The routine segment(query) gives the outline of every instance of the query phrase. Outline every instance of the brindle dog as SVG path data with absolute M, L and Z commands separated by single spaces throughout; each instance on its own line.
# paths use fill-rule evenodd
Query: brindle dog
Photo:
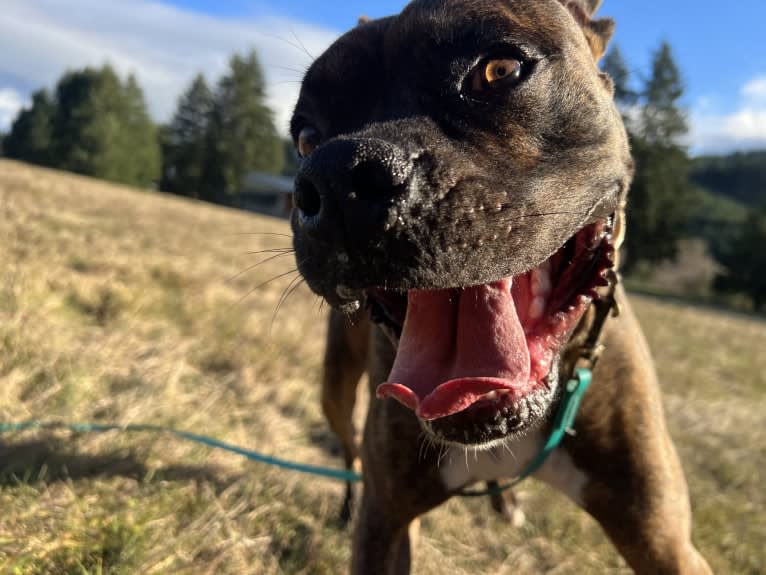
M 298 267 L 311 288 L 342 314 L 369 313 L 375 325 L 360 321 L 354 331 L 344 328 L 342 315 L 333 315 L 323 402 L 334 429 L 347 443 L 349 467 L 355 458 L 350 412 L 365 357 L 372 390 L 361 450 L 364 484 L 353 540 L 353 573 L 408 573 L 410 562 L 410 529 L 421 515 L 473 483 L 516 476 L 542 447 L 565 384 L 597 319 L 597 295 L 613 274 L 622 228 L 622 212 L 633 169 L 625 131 L 613 101 L 611 80 L 596 67 L 614 28 L 611 21 L 593 19 L 599 0 L 415 0 L 398 16 L 364 23 L 335 42 L 307 71 L 290 129 L 303 160 L 296 181 L 292 222 Z M 558 488 L 596 518 L 636 572 L 700 574 L 711 572 L 691 543 L 689 501 L 684 476 L 664 422 L 659 389 L 645 341 L 621 289 L 614 292 L 622 314 L 607 320 L 600 334 L 604 350 L 575 424 L 577 434 L 566 438 L 535 476 Z M 463 451 L 477 447 L 482 451 L 466 465 Z M 441 449 L 424 449 L 424 442 L 441 445 Z

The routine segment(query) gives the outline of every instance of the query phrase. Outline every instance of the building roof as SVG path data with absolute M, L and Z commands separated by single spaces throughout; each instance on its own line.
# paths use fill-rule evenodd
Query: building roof
M 244 179 L 242 192 L 254 194 L 266 194 L 283 193 L 288 194 L 293 192 L 294 182 L 295 178 L 257 172 L 250 172 Z

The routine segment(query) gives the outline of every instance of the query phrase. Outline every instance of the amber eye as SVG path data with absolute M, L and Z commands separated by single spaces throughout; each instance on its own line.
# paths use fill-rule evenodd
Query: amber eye
M 297 151 L 301 158 L 305 158 L 311 155 L 319 144 L 320 137 L 318 132 L 314 127 L 307 126 L 300 131 L 297 142 Z
M 519 80 L 522 75 L 522 64 L 519 60 L 511 58 L 505 59 L 495 59 L 485 60 L 478 65 L 471 73 L 470 78 L 470 83 L 471 91 L 475 94 L 479 94 L 488 90 L 511 85 Z

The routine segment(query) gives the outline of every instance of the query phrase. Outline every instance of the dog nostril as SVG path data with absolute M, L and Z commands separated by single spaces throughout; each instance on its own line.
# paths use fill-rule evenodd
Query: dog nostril
M 307 180 L 301 180 L 296 186 L 294 194 L 294 202 L 296 206 L 305 216 L 310 217 L 316 216 L 320 212 L 321 206 L 321 198 L 318 189 L 314 184 Z
M 385 198 L 394 195 L 400 186 L 395 180 L 394 174 L 391 173 L 391 169 L 382 162 L 370 160 L 362 162 L 354 167 L 351 177 L 352 192 L 357 199 L 367 199 L 371 200 Z

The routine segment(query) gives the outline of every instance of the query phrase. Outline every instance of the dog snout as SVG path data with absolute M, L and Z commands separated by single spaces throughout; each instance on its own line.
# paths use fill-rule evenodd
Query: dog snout
M 405 193 L 413 170 L 412 162 L 404 151 L 397 145 L 378 139 L 365 138 L 361 139 L 339 139 L 331 141 L 320 147 L 305 161 L 296 178 L 294 200 L 302 228 L 309 233 L 342 227 L 348 232 L 352 229 L 369 229 L 384 218 L 389 206 Z

